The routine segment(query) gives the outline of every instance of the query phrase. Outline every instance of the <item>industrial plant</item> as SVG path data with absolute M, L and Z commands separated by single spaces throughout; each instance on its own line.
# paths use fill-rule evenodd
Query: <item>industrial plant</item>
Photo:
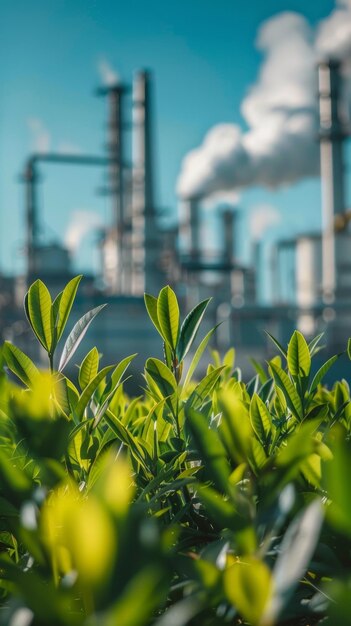
M 262 263 L 258 245 L 252 247 L 252 259 L 245 264 L 238 257 L 238 209 L 224 204 L 216 212 L 221 248 L 217 253 L 209 251 L 202 235 L 200 204 L 206 199 L 201 195 L 181 198 L 178 225 L 166 228 L 160 217 L 154 190 L 154 180 L 157 175 L 153 161 L 155 115 L 153 105 L 153 75 L 149 70 L 135 73 L 132 87 L 121 82 L 98 89 L 98 95 L 105 98 L 108 111 L 108 134 L 105 153 L 101 155 L 49 153 L 36 153 L 28 155 L 23 173 L 26 226 L 26 272 L 21 276 L 0 276 L 0 336 L 13 341 L 39 362 L 41 358 L 23 317 L 23 298 L 29 284 L 40 277 L 55 295 L 74 274 L 69 251 L 59 242 L 44 245 L 39 238 L 41 214 L 38 198 L 39 170 L 45 162 L 72 167 L 100 168 L 108 172 L 108 192 L 110 199 L 110 223 L 99 232 L 100 274 L 86 276 L 81 286 L 74 312 L 76 320 L 89 309 L 106 301 L 108 305 L 94 323 L 88 333 L 88 344 L 99 346 L 107 364 L 137 351 L 141 363 L 146 356 L 161 353 L 157 334 L 148 322 L 143 303 L 143 292 L 157 294 L 163 285 L 170 284 L 177 292 L 185 313 L 199 300 L 213 296 L 207 319 L 208 327 L 219 324 L 213 343 L 221 350 L 233 345 L 245 354 L 242 360 L 250 373 L 249 358 L 267 359 L 274 351 L 265 330 L 284 344 L 297 326 L 308 338 L 324 331 L 329 352 L 344 350 L 347 338 L 351 333 L 350 317 L 351 299 L 351 212 L 346 205 L 345 196 L 343 150 L 350 129 L 340 107 L 342 74 L 339 61 L 327 60 L 318 65 L 319 131 L 314 139 L 320 145 L 320 168 L 322 192 L 322 232 L 307 232 L 295 238 L 276 242 L 271 251 L 269 269 L 273 290 L 270 303 L 262 305 L 257 295 L 258 265 Z M 132 102 L 132 132 L 126 128 L 127 111 Z M 290 271 L 284 275 L 283 269 L 288 266 Z

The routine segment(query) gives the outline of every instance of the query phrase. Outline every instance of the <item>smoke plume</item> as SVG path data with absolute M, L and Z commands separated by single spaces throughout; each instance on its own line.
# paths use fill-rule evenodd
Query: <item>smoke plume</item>
M 101 58 L 98 63 L 98 70 L 102 81 L 105 86 L 110 87 L 115 85 L 119 83 L 120 79 L 118 74 L 111 65 L 105 58 Z
M 342 0 L 328 18 L 313 31 L 304 17 L 294 12 L 281 13 L 262 24 L 259 30 L 256 44 L 264 58 L 259 73 L 258 79 L 242 102 L 241 112 L 249 129 L 245 132 L 236 124 L 218 124 L 207 133 L 201 146 L 193 150 L 184 158 L 177 184 L 177 191 L 180 197 L 203 197 L 255 185 L 273 188 L 296 181 L 305 177 L 319 175 L 319 151 L 317 141 L 318 120 L 316 64 L 319 58 L 330 57 L 345 59 L 351 52 L 351 1 Z
M 64 237 L 64 242 L 67 249 L 74 255 L 77 251 L 82 241 L 87 234 L 96 229 L 102 226 L 102 222 L 100 216 L 94 212 L 86 210 L 77 210 L 72 213 L 71 219 Z
M 42 154 L 49 152 L 51 145 L 51 135 L 42 120 L 38 118 L 31 117 L 27 121 L 28 128 L 30 132 L 31 136 L 31 151 Z

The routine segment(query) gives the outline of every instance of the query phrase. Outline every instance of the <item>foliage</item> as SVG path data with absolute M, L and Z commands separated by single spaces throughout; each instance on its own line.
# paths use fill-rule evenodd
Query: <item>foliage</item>
M 65 369 L 101 306 L 87 313 L 72 327 L 55 368 L 57 348 L 65 329 L 81 277 L 73 279 L 54 301 L 42 281 L 34 282 L 25 299 L 25 309 L 31 328 L 48 356 L 49 371 L 40 371 L 27 355 L 7 341 L 1 349 L 0 396 L 0 591 L 1 601 L 0 624 L 44 626 L 168 626 L 215 626 L 246 623 L 254 626 L 324 624 L 345 624 L 351 612 L 351 499 L 348 481 L 351 471 L 350 431 L 351 427 L 350 389 L 345 379 L 335 383 L 332 389 L 322 386 L 323 378 L 338 356 L 330 358 L 316 373 L 312 365 L 321 336 L 309 343 L 295 330 L 286 349 L 272 338 L 280 353 L 264 366 L 253 361 L 257 374 L 245 385 L 239 368 L 235 367 L 235 351 L 231 348 L 223 358 L 214 350 L 205 375 L 195 382 L 193 376 L 212 336 L 214 328 L 193 348 L 209 300 L 199 303 L 181 323 L 177 297 L 168 285 L 156 297 L 145 294 L 146 309 L 164 344 L 164 361 L 148 357 L 144 369 L 145 388 L 141 397 L 129 398 L 124 389 L 125 374 L 135 354 L 102 368 L 96 346 L 83 359 L 75 382 L 65 375 Z

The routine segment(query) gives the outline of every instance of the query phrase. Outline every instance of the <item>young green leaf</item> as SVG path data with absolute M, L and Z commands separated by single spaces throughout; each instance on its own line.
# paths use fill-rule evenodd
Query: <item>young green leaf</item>
M 314 355 L 319 348 L 317 350 L 317 347 L 321 339 L 323 338 L 324 334 L 323 332 L 314 337 L 308 344 L 308 346 L 310 353 L 311 357 Z
M 219 490 L 226 492 L 229 485 L 230 468 L 225 449 L 216 431 L 210 429 L 206 417 L 192 408 L 187 408 L 186 413 L 187 424 L 190 428 L 202 461 L 209 475 Z
M 164 398 L 169 396 L 173 394 L 177 389 L 177 383 L 174 376 L 167 366 L 163 362 L 158 359 L 154 358 L 150 358 L 146 360 L 145 369 L 147 373 L 148 373 L 156 384 L 161 393 Z
M 57 315 L 55 319 L 56 335 L 56 341 L 59 341 L 63 333 L 71 310 L 77 291 L 80 282 L 82 278 L 82 275 L 78 275 L 69 282 L 64 289 L 60 298 L 59 303 Z
M 200 408 L 206 398 L 209 396 L 217 382 L 224 368 L 224 365 L 209 372 L 200 382 L 195 388 L 189 397 L 185 405 L 194 409 L 195 410 Z
M 52 303 L 50 294 L 46 286 L 42 281 L 38 279 L 31 286 L 28 291 L 28 296 L 26 300 L 29 319 L 32 328 L 38 339 L 48 353 L 50 353 L 53 339 L 53 327 L 51 309 Z
M 274 337 L 267 331 L 265 331 L 266 334 L 271 340 L 281 353 L 286 359 L 287 357 L 287 353 L 286 351 L 275 337 Z
M 301 421 L 303 417 L 303 410 L 301 400 L 293 384 L 288 376 L 284 370 L 272 362 L 271 361 L 270 366 L 275 383 L 282 391 L 286 400 L 288 406 L 291 412 Z
M 114 365 L 110 365 L 103 368 L 89 383 L 85 388 L 81 395 L 77 404 L 74 410 L 74 414 L 77 420 L 79 421 L 83 418 L 84 412 L 93 394 L 96 390 L 100 383 L 113 368 L 114 370 Z
M 190 382 L 196 368 L 209 342 L 211 338 L 218 326 L 218 324 L 208 332 L 199 345 L 193 357 L 187 372 L 185 380 L 183 385 L 183 389 L 187 389 L 186 388 Z
M 98 371 L 99 363 L 99 354 L 97 348 L 93 347 L 86 356 L 83 361 L 80 367 L 78 376 L 80 388 L 83 390 L 96 375 Z
M 341 355 L 343 353 L 341 353 L 331 357 L 331 358 L 326 361 L 316 373 L 312 381 L 309 392 L 312 393 L 317 387 L 331 367 Z
M 350 360 L 351 360 L 351 338 L 348 339 L 347 348 L 347 353 Z
M 257 394 L 255 393 L 252 398 L 250 406 L 250 418 L 252 426 L 259 440 L 264 445 L 267 441 L 272 429 L 272 423 L 271 416 L 265 404 Z
M 208 299 L 201 302 L 196 306 L 193 309 L 186 317 L 181 327 L 179 337 L 177 348 L 177 357 L 179 362 L 183 360 L 190 349 L 194 341 L 206 309 L 211 299 Z
M 224 571 L 224 587 L 226 595 L 231 604 L 237 609 L 244 619 L 254 626 L 261 624 L 261 618 L 271 598 L 273 591 L 273 585 L 271 572 L 266 564 L 255 557 L 247 556 Z
M 88 329 L 88 328 L 93 320 L 106 305 L 105 303 L 91 310 L 80 318 L 75 325 L 68 337 L 64 346 L 59 365 L 59 371 L 62 371 L 74 354 L 80 344 Z
M 160 292 L 157 302 L 157 315 L 159 324 L 164 338 L 174 352 L 176 348 L 179 334 L 179 318 L 180 318 L 178 302 L 175 294 L 169 286 L 165 286 Z
M 289 371 L 292 376 L 301 376 L 306 377 L 309 375 L 311 367 L 311 358 L 309 349 L 306 341 L 303 335 L 299 331 L 295 330 L 288 345 L 287 358 Z
M 24 354 L 21 350 L 6 340 L 3 347 L 3 353 L 6 363 L 9 368 L 23 383 L 29 387 L 32 387 L 39 375 L 39 371 L 35 365 L 28 356 Z
M 147 293 L 144 293 L 144 300 L 147 311 L 150 318 L 155 327 L 160 334 L 163 339 L 163 334 L 160 326 L 157 314 L 157 298 Z

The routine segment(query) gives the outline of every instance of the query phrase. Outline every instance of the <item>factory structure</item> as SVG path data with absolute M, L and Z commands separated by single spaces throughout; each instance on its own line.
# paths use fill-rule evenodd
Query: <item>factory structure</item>
M 153 114 L 153 76 L 148 70 L 135 73 L 132 89 L 132 146 L 127 145 L 131 129 L 126 129 L 127 108 L 130 104 L 130 86 L 119 83 L 98 89 L 98 94 L 106 99 L 108 114 L 107 150 L 101 155 L 49 153 L 32 154 L 27 158 L 23 174 L 26 223 L 26 273 L 17 277 L 0 276 L 0 338 L 12 340 L 39 362 L 42 357 L 23 317 L 23 297 L 29 285 L 39 276 L 55 295 L 74 274 L 69 251 L 59 242 L 44 245 L 40 239 L 40 211 L 38 205 L 38 186 L 41 165 L 45 162 L 104 169 L 108 172 L 108 192 L 111 199 L 110 223 L 101 231 L 99 240 L 100 260 L 99 276 L 87 276 L 81 285 L 74 310 L 73 321 L 95 306 L 104 302 L 109 304 L 90 328 L 85 345 L 86 352 L 92 345 L 97 345 L 106 363 L 118 361 L 128 354 L 138 352 L 140 366 L 147 355 L 160 355 L 159 340 L 147 318 L 143 302 L 144 291 L 155 294 L 167 283 L 177 291 L 184 314 L 202 298 L 213 297 L 207 320 L 208 327 L 221 322 L 214 340 L 221 351 L 233 344 L 242 355 L 239 362 L 250 371 L 248 357 L 264 360 L 273 353 L 265 329 L 284 344 L 297 326 L 308 338 L 325 330 L 328 350 L 333 353 L 344 349 L 351 332 L 350 315 L 351 303 L 351 213 L 345 202 L 344 167 L 343 153 L 345 140 L 349 133 L 340 107 L 341 75 L 339 62 L 330 60 L 320 63 L 318 69 L 320 129 L 319 134 L 322 195 L 322 232 L 306 233 L 295 238 L 276 242 L 272 250 L 270 268 L 273 288 L 272 301 L 264 305 L 257 300 L 257 267 L 262 261 L 258 247 L 253 246 L 252 260 L 247 264 L 242 263 L 237 255 L 238 213 L 233 207 L 223 206 L 216 214 L 221 247 L 217 252 L 209 251 L 202 236 L 201 209 L 202 197 L 183 198 L 178 224 L 168 228 L 162 225 L 154 191 L 153 135 L 155 120 Z

